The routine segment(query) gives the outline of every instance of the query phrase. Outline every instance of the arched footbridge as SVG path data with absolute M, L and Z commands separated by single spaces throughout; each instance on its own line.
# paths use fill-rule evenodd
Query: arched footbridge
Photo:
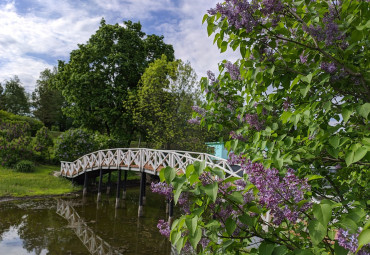
M 101 194 L 102 179 L 104 174 L 109 174 L 108 180 L 107 193 L 110 189 L 111 175 L 111 171 L 118 171 L 116 199 L 116 208 L 120 198 L 120 189 L 123 185 L 123 198 L 125 198 L 126 192 L 127 171 L 132 171 L 141 172 L 139 217 L 142 215 L 142 206 L 145 202 L 145 192 L 146 174 L 155 175 L 159 175 L 160 170 L 168 166 L 174 168 L 179 173 L 183 173 L 188 165 L 198 161 L 200 162 L 204 161 L 206 166 L 213 168 L 217 167 L 225 172 L 225 177 L 234 176 L 242 176 L 242 169 L 237 166 L 231 166 L 227 160 L 205 153 L 192 152 L 186 151 L 164 150 L 158 150 L 143 148 L 114 148 L 116 149 L 101 150 L 87 154 L 72 162 L 61 161 L 61 176 L 72 179 L 80 183 L 84 183 L 84 190 L 83 194 L 85 195 L 87 188 L 88 178 L 95 178 L 99 176 L 98 197 L 99 201 Z M 124 172 L 124 178 L 123 183 L 121 180 L 121 172 Z

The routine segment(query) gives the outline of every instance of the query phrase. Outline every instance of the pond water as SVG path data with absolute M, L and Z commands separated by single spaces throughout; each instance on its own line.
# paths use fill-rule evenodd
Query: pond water
M 166 219 L 164 198 L 147 190 L 146 204 L 144 208 L 144 217 L 140 218 L 137 217 L 139 195 L 139 188 L 127 188 L 127 199 L 121 202 L 121 207 L 115 210 L 115 197 L 112 191 L 110 196 L 103 194 L 101 201 L 96 203 L 96 194 L 88 195 L 85 199 L 81 197 L 69 198 L 54 198 L 6 202 L 0 203 L 0 254 L 14 255 L 31 254 L 58 254 L 62 255 L 69 254 L 77 255 L 86 254 L 171 254 L 171 248 L 168 240 L 160 235 L 156 226 L 159 219 Z

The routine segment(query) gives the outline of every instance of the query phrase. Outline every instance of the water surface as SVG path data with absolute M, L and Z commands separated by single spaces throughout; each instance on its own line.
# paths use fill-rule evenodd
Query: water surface
M 97 204 L 95 195 L 90 194 L 85 199 L 81 197 L 71 198 L 53 198 L 6 202 L 0 203 L 0 254 L 14 255 L 31 254 L 71 254 L 75 255 L 86 254 L 171 254 L 170 247 L 168 240 L 160 235 L 156 226 L 159 219 L 166 219 L 164 197 L 151 193 L 147 187 L 147 202 L 144 208 L 144 217 L 140 218 L 137 217 L 139 194 L 139 188 L 129 188 L 127 192 L 127 199 L 121 203 L 121 207 L 115 210 L 115 198 L 113 193 L 109 196 L 103 194 L 101 201 Z

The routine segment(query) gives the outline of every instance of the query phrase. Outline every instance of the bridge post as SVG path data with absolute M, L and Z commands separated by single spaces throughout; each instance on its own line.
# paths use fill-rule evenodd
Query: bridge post
M 103 177 L 102 172 L 102 168 L 100 168 L 99 178 L 98 191 L 97 201 L 99 202 L 101 197 L 101 193 L 102 179 Z
M 108 180 L 106 194 L 109 194 L 110 193 L 111 185 L 111 172 L 109 169 Z
M 121 171 L 122 170 L 118 169 L 118 175 L 117 184 L 116 199 L 116 203 L 115 207 L 117 208 L 119 207 L 120 195 L 121 178 Z
M 143 208 L 144 203 L 143 200 L 145 192 L 146 180 L 146 174 L 143 170 L 143 172 L 141 172 L 140 189 L 139 206 L 138 213 L 138 217 L 142 217 L 144 213 Z
M 123 188 L 122 199 L 125 200 L 126 198 L 126 192 L 127 178 L 128 170 L 125 170 L 124 173 Z
M 172 198 L 169 202 L 169 217 L 168 221 L 170 225 L 171 225 L 173 218 L 174 202 L 174 201 Z
M 87 193 L 88 179 L 88 174 L 85 170 L 84 182 L 83 195 L 83 197 L 85 197 Z

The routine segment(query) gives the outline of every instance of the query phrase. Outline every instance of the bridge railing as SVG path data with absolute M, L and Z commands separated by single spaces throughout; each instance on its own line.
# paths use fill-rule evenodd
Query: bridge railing
M 73 178 L 85 173 L 85 172 L 100 169 L 128 169 L 134 171 L 146 172 L 150 174 L 157 175 L 161 169 L 169 166 L 175 168 L 179 172 L 184 172 L 187 166 L 197 161 L 204 161 L 206 166 L 217 167 L 223 170 L 226 176 L 238 176 L 238 172 L 243 170 L 235 172 L 229 164 L 227 160 L 205 153 L 169 150 L 158 150 L 143 148 L 115 148 L 113 149 L 101 150 L 87 154 L 72 162 L 61 161 L 61 175 L 69 178 Z

